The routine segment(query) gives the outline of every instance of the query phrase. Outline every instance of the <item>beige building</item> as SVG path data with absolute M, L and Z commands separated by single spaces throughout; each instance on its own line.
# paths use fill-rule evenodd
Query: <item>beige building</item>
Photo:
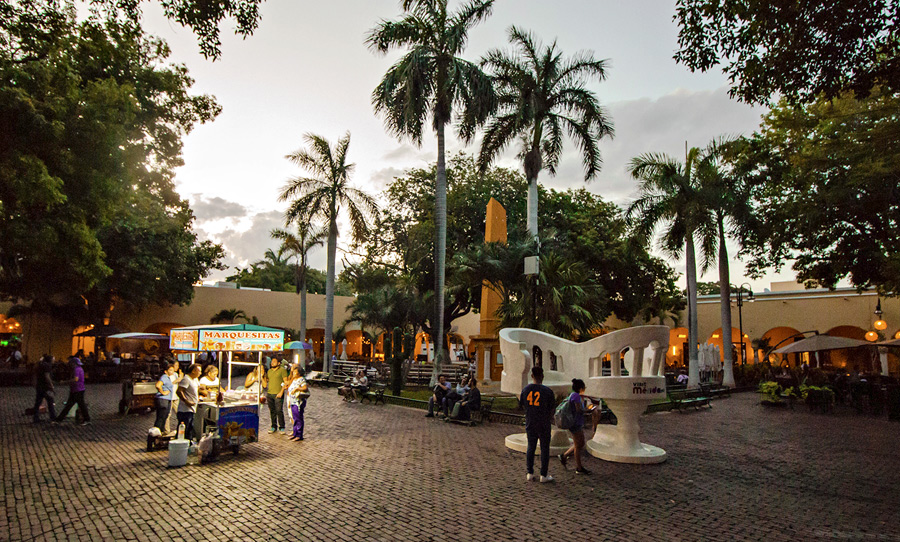
M 900 338 L 900 298 L 881 298 L 873 291 L 858 292 L 852 288 L 843 288 L 832 291 L 825 289 L 804 289 L 802 285 L 792 282 L 775 282 L 765 292 L 754 292 L 754 301 L 748 301 L 745 294 L 740 312 L 735 304 L 736 296 L 732 295 L 732 339 L 736 361 L 740 362 L 740 328 L 742 320 L 744 352 L 748 363 L 759 362 L 766 347 L 784 346 L 794 342 L 790 337 L 802 332 L 817 331 L 822 334 L 865 340 L 867 332 L 876 331 L 878 340 Z M 699 297 L 698 312 L 700 342 L 715 344 L 721 348 L 723 339 L 719 295 Z M 873 361 L 870 350 L 852 350 L 832 351 L 825 354 L 825 363 L 837 368 L 870 369 Z M 687 328 L 681 327 L 672 330 L 667 362 L 681 364 L 687 344 Z M 809 359 L 807 355 L 794 354 L 786 357 L 778 356 L 771 359 L 780 362 L 786 361 L 793 365 Z M 889 357 L 890 374 L 900 373 L 897 357 L 892 353 Z M 884 330 L 876 330 L 874 324 L 880 319 L 887 325 Z M 880 301 L 882 316 L 874 314 Z

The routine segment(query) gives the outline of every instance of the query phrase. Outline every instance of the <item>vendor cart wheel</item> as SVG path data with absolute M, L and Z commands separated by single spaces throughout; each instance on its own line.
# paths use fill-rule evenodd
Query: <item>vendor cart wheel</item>
M 153 452 L 155 439 L 154 436 L 148 435 L 147 440 L 147 452 Z
M 119 414 L 121 415 L 125 415 L 126 413 L 127 406 L 125 401 L 124 400 L 120 400 L 119 405 Z

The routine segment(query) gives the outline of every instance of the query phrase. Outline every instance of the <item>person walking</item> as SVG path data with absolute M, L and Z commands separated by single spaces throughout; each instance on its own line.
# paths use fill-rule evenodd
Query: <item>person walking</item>
M 45 354 L 37 365 L 35 377 L 36 399 L 35 399 L 33 419 L 34 423 L 40 423 L 40 406 L 46 400 L 49 419 L 55 423 L 56 414 L 55 409 L 54 388 L 52 378 L 52 364 L 54 359 L 52 355 Z
M 285 381 L 288 376 L 287 372 L 281 365 L 281 361 L 276 357 L 271 359 L 271 366 L 266 375 L 267 397 L 267 403 L 269 408 L 271 423 L 270 434 L 280 430 L 284 434 L 286 431 L 285 426 L 284 403 Z
M 192 441 L 194 434 L 194 418 L 199 400 L 199 379 L 203 368 L 198 364 L 192 364 L 188 369 L 186 373 L 179 383 L 175 393 L 179 399 L 177 415 L 178 422 L 185 424 L 185 429 L 184 438 Z
M 73 356 L 69 361 L 72 371 L 72 378 L 70 381 L 70 394 L 62 410 L 56 420 L 58 423 L 64 420 L 73 406 L 77 404 L 78 410 L 81 414 L 82 420 L 80 425 L 90 425 L 91 423 L 86 403 L 84 399 L 85 393 L 85 375 L 81 359 L 77 356 Z
M 526 456 L 527 482 L 537 479 L 534 475 L 534 458 L 538 441 L 540 441 L 541 455 L 541 465 L 539 481 L 542 483 L 553 482 L 554 478 L 548 474 L 550 449 L 551 430 L 555 407 L 555 396 L 552 390 L 542 384 L 544 376 L 543 370 L 539 365 L 531 368 L 532 383 L 523 388 L 519 400 L 519 405 L 525 409 L 527 442 Z
M 584 427 L 585 423 L 584 394 L 586 386 L 584 381 L 576 378 L 572 380 L 572 387 L 573 391 L 568 398 L 568 406 L 574 415 L 574 421 L 573 425 L 569 430 L 572 436 L 573 444 L 569 449 L 559 456 L 560 461 L 565 469 L 567 462 L 567 457 L 574 456 L 576 468 L 575 474 L 590 475 L 592 472 L 584 468 L 582 464 L 583 451 L 585 446 L 585 442 Z
M 293 423 L 293 431 L 290 440 L 299 441 L 304 440 L 304 415 L 308 394 L 308 385 L 305 379 L 305 371 L 299 365 L 295 365 L 292 369 L 291 376 L 291 381 L 288 391 L 288 399 L 290 404 Z
M 167 363 L 166 367 L 156 384 L 157 393 L 155 397 L 156 399 L 156 418 L 154 426 L 159 429 L 161 433 L 167 434 L 166 427 L 175 394 L 175 384 L 173 380 L 176 376 L 174 363 Z

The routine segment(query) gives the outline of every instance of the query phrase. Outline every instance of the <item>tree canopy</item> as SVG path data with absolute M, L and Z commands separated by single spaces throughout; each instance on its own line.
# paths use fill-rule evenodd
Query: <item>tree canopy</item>
M 726 0 L 678 0 L 675 18 L 679 26 L 679 48 L 674 58 L 692 70 L 707 71 L 720 64 L 731 81 L 731 95 L 747 103 L 766 103 L 780 95 L 794 102 L 811 102 L 821 94 L 830 98 L 850 89 L 861 99 L 878 85 L 895 91 L 900 90 L 900 0 L 808 0 L 786 1 Z
M 235 24 L 235 33 L 245 38 L 252 34 L 258 26 L 260 18 L 260 5 L 266 0 L 157 0 L 162 7 L 167 18 L 192 30 L 198 39 L 201 52 L 206 58 L 217 59 L 221 54 L 220 25 L 227 20 L 232 20 Z M 142 15 L 140 3 L 144 0 L 91 0 L 91 4 L 111 15 L 120 13 L 133 23 L 139 23 Z
M 120 302 L 139 307 L 149 303 L 189 303 L 193 285 L 216 267 L 223 253 L 220 246 L 198 240 L 191 228 L 194 217 L 188 205 L 174 190 L 174 169 L 181 164 L 181 138 L 196 124 L 212 120 L 221 111 L 212 96 L 189 94 L 193 82 L 184 66 L 165 63 L 170 51 L 163 41 L 146 36 L 135 23 L 95 18 L 78 22 L 73 5 L 49 0 L 23 0 L 0 7 L 0 277 L 0 298 L 34 302 L 35 306 L 86 305 L 95 319 Z
M 765 117 L 761 130 L 746 140 L 734 162 L 751 180 L 754 207 L 753 214 L 761 223 L 747 233 L 745 259 L 754 275 L 759 276 L 769 267 L 779 268 L 790 259 L 799 279 L 811 285 L 833 287 L 845 277 L 857 288 L 876 288 L 883 292 L 900 292 L 900 149 L 900 93 L 886 94 L 877 91 L 869 99 L 858 100 L 849 92 L 833 100 L 820 99 L 809 105 L 793 106 L 783 101 Z

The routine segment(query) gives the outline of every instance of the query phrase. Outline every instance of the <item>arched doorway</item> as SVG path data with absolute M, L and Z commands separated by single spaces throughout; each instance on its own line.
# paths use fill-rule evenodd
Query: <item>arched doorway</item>
M 735 365 L 741 364 L 745 361 L 747 363 L 755 363 L 756 358 L 752 349 L 748 335 L 744 335 L 743 340 L 741 340 L 740 331 L 738 328 L 732 328 L 731 339 L 729 346 L 732 351 L 732 359 Z M 723 343 L 723 336 L 722 327 L 715 330 L 707 341 L 707 344 L 711 344 L 717 346 L 720 352 L 720 360 L 724 362 L 725 354 Z M 744 357 L 741 356 L 741 346 L 743 350 Z
M 669 347 L 666 353 L 666 364 L 669 368 L 674 369 L 678 367 L 687 367 L 688 336 L 688 332 L 687 328 L 681 327 L 670 329 Z
M 771 329 L 762 335 L 758 342 L 758 358 L 760 362 L 769 361 L 773 365 L 777 366 L 784 362 L 796 366 L 801 363 L 801 358 L 800 354 L 775 354 L 770 352 L 768 356 L 768 360 L 764 360 L 763 356 L 772 349 L 782 348 L 804 338 L 797 329 L 785 326 L 779 326 Z M 790 339 L 793 336 L 797 337 Z
M 854 348 L 848 349 L 835 350 L 823 352 L 824 366 L 848 370 L 849 371 L 854 370 L 858 372 L 871 370 L 873 362 L 872 348 Z M 843 325 L 832 328 L 826 332 L 827 336 L 842 337 L 860 340 L 865 340 L 866 330 L 856 326 L 848 325 Z

